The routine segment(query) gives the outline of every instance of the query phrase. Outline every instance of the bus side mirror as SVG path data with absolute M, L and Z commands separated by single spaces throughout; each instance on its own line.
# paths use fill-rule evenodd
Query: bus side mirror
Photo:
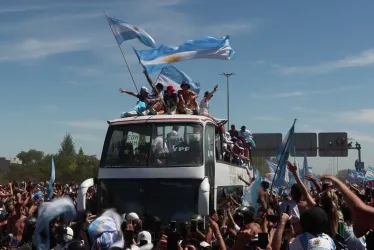
M 80 212 L 85 212 L 86 208 L 86 196 L 87 192 L 90 187 L 94 186 L 95 182 L 93 178 L 91 178 L 81 182 L 83 183 L 79 186 L 77 198 L 77 210 Z
M 198 214 L 202 216 L 209 216 L 209 196 L 210 186 L 208 178 L 204 178 L 202 182 L 200 184 L 198 194 Z

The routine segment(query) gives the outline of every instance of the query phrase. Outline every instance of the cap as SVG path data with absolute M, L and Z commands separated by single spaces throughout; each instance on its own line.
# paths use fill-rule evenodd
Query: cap
M 173 91 L 174 93 L 175 89 L 174 86 L 170 85 L 167 87 L 167 91 Z
M 137 237 L 137 244 L 140 244 L 141 241 L 145 241 L 149 244 L 150 243 L 152 243 L 152 239 L 151 234 L 147 231 L 143 231 L 139 233 Z
M 180 86 L 182 87 L 183 86 L 188 86 L 186 87 L 190 88 L 190 86 L 189 82 L 185 80 L 184 82 L 183 80 Z
M 128 219 L 126 220 L 135 220 L 139 219 L 139 217 L 136 213 L 132 212 L 128 214 L 127 214 L 126 218 Z
M 200 245 L 202 248 L 211 247 L 211 245 L 205 241 L 202 241 L 200 244 Z
M 148 88 L 144 86 L 142 86 L 140 90 L 141 91 L 148 92 Z
M 73 228 L 67 227 L 66 226 L 66 230 L 63 236 L 63 240 L 66 242 L 72 241 L 74 236 L 74 233 L 72 229 Z

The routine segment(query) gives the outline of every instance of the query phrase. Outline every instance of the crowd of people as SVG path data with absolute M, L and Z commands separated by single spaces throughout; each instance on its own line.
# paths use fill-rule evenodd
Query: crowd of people
M 278 194 L 269 190 L 270 183 L 263 181 L 259 190 L 257 203 L 245 206 L 242 197 L 228 195 L 209 216 L 194 215 L 189 221 L 171 221 L 165 224 L 156 216 L 142 218 L 134 210 L 120 216 L 113 207 L 100 215 L 89 202 L 95 202 L 96 196 L 95 188 L 91 188 L 87 194 L 87 214 L 81 214 L 75 210 L 78 185 L 73 182 L 65 185 L 54 183 L 54 200 L 46 201 L 48 183 L 16 182 L 1 187 L 0 199 L 1 249 L 140 249 L 177 250 L 232 249 L 236 250 L 249 249 L 271 249 L 275 250 L 288 249 L 314 250 L 321 249 L 374 249 L 374 201 L 372 188 L 361 186 L 343 182 L 331 175 L 321 176 L 320 181 L 312 176 L 305 177 L 312 183 L 313 188 L 308 189 L 300 179 L 296 166 L 288 162 L 289 171 L 293 174 L 297 183 L 292 186 L 290 192 L 279 190 Z M 253 184 L 245 181 L 247 186 Z

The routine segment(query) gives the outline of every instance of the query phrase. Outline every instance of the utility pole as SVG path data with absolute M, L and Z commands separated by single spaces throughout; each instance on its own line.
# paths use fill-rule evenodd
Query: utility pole
M 230 111 L 229 94 L 229 77 L 236 74 L 232 73 L 221 73 L 223 74 L 219 74 L 224 76 L 226 77 L 227 89 L 227 131 L 231 130 L 230 129 Z

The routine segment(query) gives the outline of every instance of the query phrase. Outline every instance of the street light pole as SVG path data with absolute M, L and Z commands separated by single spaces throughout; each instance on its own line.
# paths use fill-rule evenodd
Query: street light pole
M 223 74 L 219 74 L 224 76 L 226 77 L 227 89 L 227 131 L 229 131 L 230 127 L 230 110 L 229 93 L 229 77 L 236 74 L 232 73 L 221 73 Z

